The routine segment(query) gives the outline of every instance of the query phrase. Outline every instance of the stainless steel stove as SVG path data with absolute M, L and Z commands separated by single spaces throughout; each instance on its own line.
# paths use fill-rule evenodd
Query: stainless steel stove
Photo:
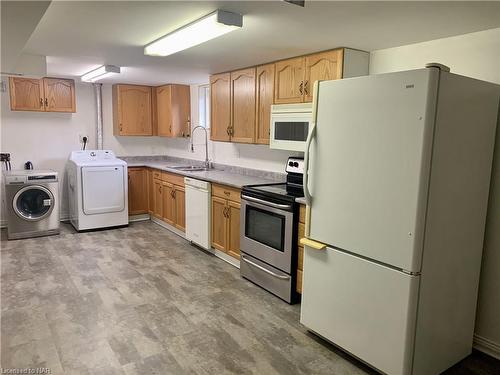
M 286 183 L 244 186 L 241 195 L 241 233 L 240 244 L 241 254 L 240 271 L 242 276 L 271 292 L 289 303 L 295 303 L 299 298 L 296 288 L 297 248 L 296 237 L 297 239 L 299 205 L 295 202 L 296 198 L 303 197 L 303 159 L 297 158 L 289 158 L 286 166 L 287 178 Z

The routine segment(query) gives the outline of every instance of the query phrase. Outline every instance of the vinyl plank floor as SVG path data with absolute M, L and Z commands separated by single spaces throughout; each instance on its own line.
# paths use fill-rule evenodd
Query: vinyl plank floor
M 54 374 L 342 374 L 374 374 L 373 370 L 309 332 L 299 323 L 300 305 L 290 306 L 262 289 L 241 278 L 237 269 L 207 253 L 190 246 L 186 241 L 152 222 L 133 223 L 126 228 L 77 233 L 67 224 L 63 224 L 61 235 L 34 239 L 7 241 L 5 230 L 1 235 L 1 368 L 49 367 Z M 491 375 L 500 373 L 500 361 L 475 351 L 471 356 L 447 371 L 448 375 L 459 374 Z

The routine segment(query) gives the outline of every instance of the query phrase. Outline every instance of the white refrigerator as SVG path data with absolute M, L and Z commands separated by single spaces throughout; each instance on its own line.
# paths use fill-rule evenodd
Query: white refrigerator
M 304 186 L 307 202 L 306 237 L 301 241 L 305 246 L 301 324 L 384 374 L 438 374 L 471 353 L 480 268 L 500 91 L 497 85 L 453 74 L 436 66 L 415 70 L 316 83 L 313 106 L 313 127 L 306 143 Z

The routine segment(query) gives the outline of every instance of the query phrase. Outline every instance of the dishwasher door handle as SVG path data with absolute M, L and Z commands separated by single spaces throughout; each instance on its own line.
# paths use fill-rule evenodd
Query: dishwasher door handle
M 286 280 L 290 279 L 290 276 L 286 275 L 280 275 L 273 272 L 258 264 L 251 261 L 243 256 L 242 255 L 242 260 L 247 263 L 251 265 L 256 268 L 260 269 L 260 270 L 269 274 L 279 279 Z

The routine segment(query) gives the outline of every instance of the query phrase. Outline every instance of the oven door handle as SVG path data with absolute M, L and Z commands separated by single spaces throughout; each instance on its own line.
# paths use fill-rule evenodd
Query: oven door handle
M 257 198 L 251 197 L 243 194 L 242 193 L 241 198 L 249 201 L 261 204 L 275 208 L 279 209 L 288 210 L 292 209 L 292 206 L 290 205 L 273 203 L 268 201 Z
M 242 255 L 242 260 L 258 269 L 271 275 L 279 279 L 286 280 L 290 279 L 290 276 L 286 275 L 280 275 L 268 270 L 264 267 L 260 266 L 260 265 L 249 260 L 243 256 Z

